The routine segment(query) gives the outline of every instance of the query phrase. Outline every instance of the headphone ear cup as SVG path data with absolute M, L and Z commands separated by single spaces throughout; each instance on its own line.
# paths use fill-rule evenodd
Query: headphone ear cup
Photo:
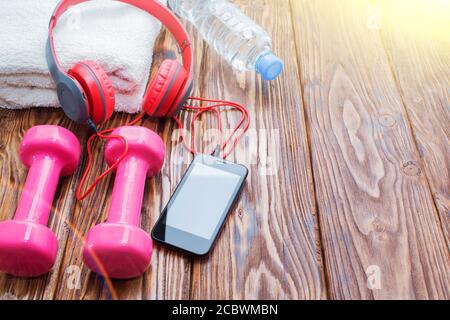
M 159 69 L 157 74 L 153 77 L 144 96 L 143 103 L 143 108 L 148 115 L 156 117 L 163 117 L 167 116 L 173 104 L 177 99 L 181 89 L 188 77 L 187 72 L 183 66 L 175 60 L 164 60 Z
M 78 63 L 67 72 L 76 79 L 81 85 L 85 92 L 87 100 L 89 101 L 89 114 L 92 120 L 96 124 L 101 124 L 110 118 L 113 112 L 115 104 L 115 94 L 111 83 L 106 73 L 97 63 L 90 61 L 83 61 Z
M 86 96 L 84 90 L 81 85 L 76 79 L 70 76 L 63 76 L 56 85 L 57 96 L 60 103 L 61 107 L 66 115 L 72 120 L 78 123 L 85 123 L 89 118 L 89 101 L 87 101 Z

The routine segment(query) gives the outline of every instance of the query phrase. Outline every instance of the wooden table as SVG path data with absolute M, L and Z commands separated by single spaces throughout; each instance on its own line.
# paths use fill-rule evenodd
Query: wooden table
M 126 281 L 108 281 L 89 272 L 83 263 L 81 253 L 83 237 L 92 226 L 103 221 L 109 204 L 113 177 L 107 179 L 83 202 L 74 201 L 74 192 L 82 170 L 61 181 L 55 200 L 49 225 L 58 235 L 60 249 L 53 272 L 31 280 L 0 274 L 0 298 L 7 299 L 328 299 L 450 299 L 450 196 L 449 192 L 450 48 L 450 24 L 428 14 L 429 10 L 443 14 L 428 1 L 304 0 L 237 1 L 244 11 L 267 29 L 273 38 L 274 49 L 285 61 L 285 73 L 274 82 L 263 82 L 258 75 L 236 73 L 210 48 L 195 36 L 195 95 L 241 101 L 251 110 L 251 131 L 229 159 L 248 164 L 250 174 L 238 207 L 230 216 L 210 257 L 193 259 L 160 246 L 155 246 L 150 269 L 141 277 Z M 73 125 L 60 111 L 42 109 L 21 111 L 0 110 L 0 220 L 9 219 L 13 216 L 27 171 L 18 158 L 18 146 L 25 131 L 36 124 L 59 124 L 74 131 L 84 145 L 88 133 L 85 127 Z M 179 158 L 190 159 L 190 153 L 181 150 L 174 122 L 146 119 L 141 124 L 158 132 L 165 141 L 167 150 L 165 167 L 157 177 L 148 180 L 142 212 L 142 226 L 149 232 L 189 162 L 180 163 Z M 158 41 L 154 59 L 159 64 L 165 56 L 173 56 L 173 41 L 164 31 Z M 105 167 L 99 142 L 90 179 Z M 126 123 L 132 116 L 116 113 L 109 125 L 114 126 Z M 226 124 L 232 126 L 239 114 L 227 113 Z M 203 117 L 203 129 L 215 125 L 211 117 Z

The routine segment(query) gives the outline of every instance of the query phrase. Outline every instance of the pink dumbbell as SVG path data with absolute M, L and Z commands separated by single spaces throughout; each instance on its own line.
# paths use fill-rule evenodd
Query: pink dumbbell
M 0 223 L 0 270 L 9 274 L 20 276 L 38 276 L 50 271 L 54 263 L 57 251 L 58 243 L 55 235 L 47 226 L 50 211 L 60 176 L 67 176 L 72 174 L 78 165 L 80 157 L 80 144 L 74 134 L 62 127 L 51 125 L 43 125 L 34 127 L 27 131 L 20 146 L 20 157 L 22 161 L 29 169 L 27 177 L 15 215 L 14 219 Z
M 114 130 L 112 134 L 120 135 L 128 141 L 128 154 L 120 163 L 117 168 L 110 207 L 106 223 L 98 225 L 91 229 L 86 237 L 83 255 L 86 265 L 95 272 L 105 276 L 122 279 L 135 277 L 141 275 L 149 267 L 152 251 L 152 240 L 148 233 L 140 228 L 140 219 L 145 183 L 146 178 L 156 175 L 162 167 L 164 160 L 164 144 L 160 137 L 152 131 L 146 128 L 135 126 L 125 126 Z M 120 157 L 124 149 L 124 142 L 119 139 L 112 139 L 105 146 L 105 160 L 110 166 Z

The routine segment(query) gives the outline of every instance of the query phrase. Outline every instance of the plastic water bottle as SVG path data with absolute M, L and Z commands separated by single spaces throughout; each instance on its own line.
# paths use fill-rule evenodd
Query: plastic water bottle
M 266 80 L 273 80 L 280 74 L 283 68 L 283 61 L 272 52 L 271 43 L 271 39 L 267 32 L 248 17 L 238 8 L 233 4 L 225 0 L 168 0 L 170 8 L 179 16 L 191 22 L 196 28 L 206 42 L 211 46 L 230 64 L 236 69 L 240 71 L 256 71 Z

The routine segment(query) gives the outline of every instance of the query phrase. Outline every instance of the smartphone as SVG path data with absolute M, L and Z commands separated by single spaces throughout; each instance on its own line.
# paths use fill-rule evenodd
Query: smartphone
M 238 197 L 248 174 L 248 170 L 245 166 L 237 164 L 216 157 L 201 154 L 196 156 L 187 170 L 157 222 L 152 231 L 152 238 L 156 241 L 195 255 L 202 256 L 208 254 L 218 235 L 230 210 Z

